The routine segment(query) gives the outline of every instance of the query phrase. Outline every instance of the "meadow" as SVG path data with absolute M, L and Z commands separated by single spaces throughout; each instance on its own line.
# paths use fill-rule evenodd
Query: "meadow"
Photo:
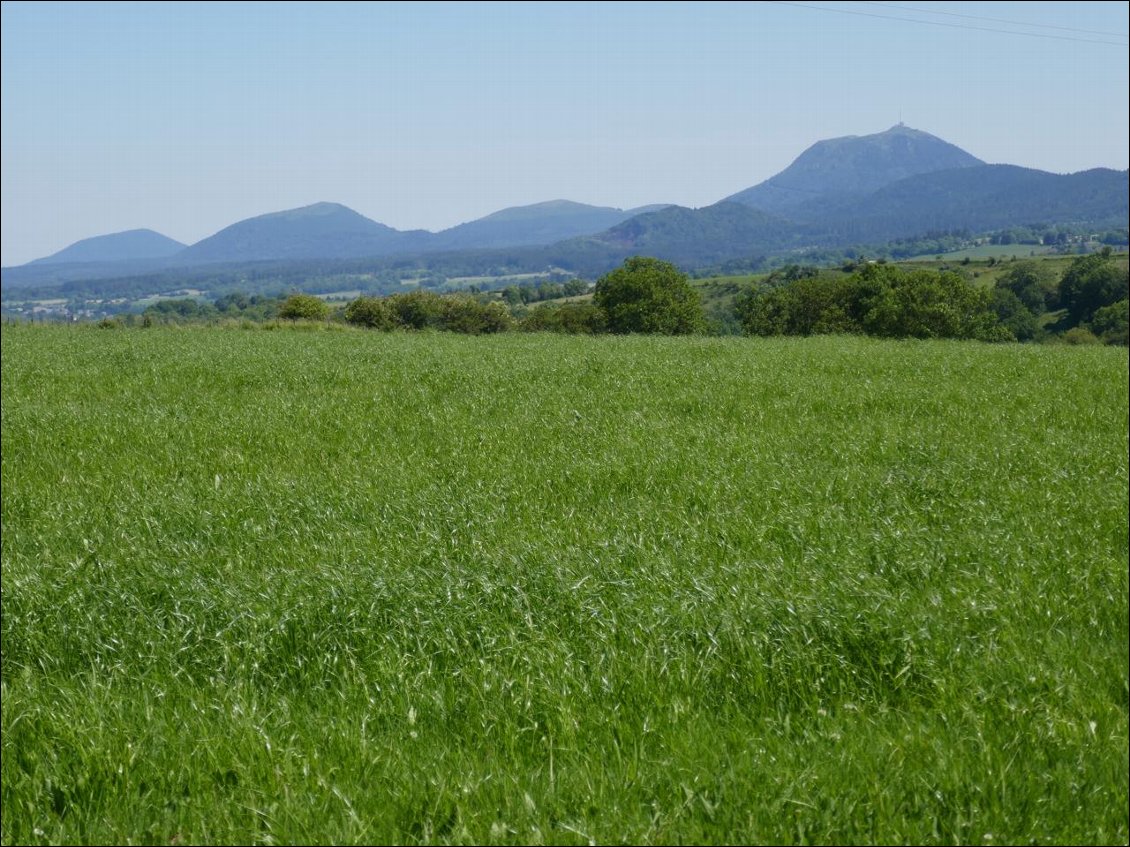
M 1006 259 L 1027 259 L 1043 257 L 1059 257 L 1054 252 L 1054 248 L 1040 245 L 1015 243 L 1006 245 L 998 244 L 982 244 L 964 249 L 947 252 L 942 255 L 942 259 L 947 262 L 951 262 L 968 258 L 972 260 L 985 260 L 994 258 L 1002 261 Z M 925 254 L 920 256 L 907 259 L 908 262 L 935 260 L 937 254 Z
M 0 839 L 4 843 L 1126 843 L 1128 826 L 1128 363 L 1125 349 L 816 337 L 803 339 L 490 336 L 329 331 L 4 326 L 2 330 L 2 733 Z

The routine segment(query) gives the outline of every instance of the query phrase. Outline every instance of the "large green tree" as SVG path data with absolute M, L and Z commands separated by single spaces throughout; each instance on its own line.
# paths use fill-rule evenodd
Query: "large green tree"
M 1091 325 L 1092 331 L 1104 341 L 1109 344 L 1118 344 L 1126 346 L 1130 343 L 1130 301 L 1125 298 L 1115 303 L 1096 310 Z
M 991 305 L 1002 326 L 1008 329 L 1018 341 L 1027 341 L 1036 337 L 1040 330 L 1039 322 L 1037 316 L 1013 290 L 999 285 L 991 290 Z
M 675 334 L 689 334 L 704 331 L 706 323 L 700 297 L 690 285 L 686 274 L 670 263 L 654 258 L 637 256 L 627 259 L 622 266 L 601 277 L 596 284 L 593 301 L 607 315 L 607 329 L 614 333 Z
M 1107 247 L 1101 253 L 1085 255 L 1073 260 L 1059 284 L 1059 295 L 1060 305 L 1067 310 L 1070 324 L 1080 324 L 1091 320 L 1099 309 L 1114 304 L 1128 296 L 1128 276 L 1126 270 L 1118 267 L 1111 259 L 1111 251 Z
M 1017 262 L 998 277 L 996 285 L 999 289 L 1011 291 L 1033 315 L 1039 315 L 1050 308 L 1054 308 L 1058 298 L 1057 283 L 1054 272 L 1046 262 L 1026 260 Z

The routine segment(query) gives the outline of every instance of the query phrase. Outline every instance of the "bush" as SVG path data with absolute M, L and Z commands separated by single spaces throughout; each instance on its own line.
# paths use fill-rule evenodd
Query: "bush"
M 992 293 L 992 307 L 1002 325 L 1008 329 L 1018 341 L 1025 341 L 1033 339 L 1040 331 L 1039 323 L 1036 316 L 1014 292 L 1007 288 L 993 288 Z
M 1026 260 L 1015 263 L 997 279 L 997 287 L 1012 292 L 1029 311 L 1036 315 L 1058 306 L 1058 291 L 1054 273 L 1045 262 Z
M 183 322 L 214 317 L 218 314 L 214 305 L 191 298 L 163 299 L 147 307 L 143 313 L 153 319 L 160 319 L 162 323 L 177 322 Z
M 1073 260 L 1059 284 L 1059 304 L 1067 310 L 1070 323 L 1079 324 L 1090 321 L 1098 310 L 1126 298 L 1130 292 L 1127 271 L 1119 269 L 1110 259 L 1111 252 L 1108 246 L 1102 253 L 1082 256 Z
M 607 320 L 603 311 L 592 302 L 577 302 L 536 308 L 520 322 L 521 331 L 534 332 L 543 331 L 574 334 L 597 334 L 605 332 L 607 327 Z
M 306 319 L 316 321 L 323 320 L 328 316 L 329 310 L 325 302 L 319 298 L 312 295 L 302 294 L 294 294 L 287 298 L 279 309 L 278 316 L 283 319 L 294 320 Z
M 1101 343 L 1099 338 L 1087 328 L 1081 326 L 1077 326 L 1066 331 L 1061 337 L 1063 342 L 1070 345 L 1092 345 Z
M 746 334 L 764 336 L 851 333 L 862 332 L 857 301 L 857 277 L 803 276 L 796 278 L 794 282 L 777 287 L 755 289 L 739 296 L 735 304 Z
M 779 288 L 757 290 L 739 298 L 735 305 L 745 332 L 752 335 L 802 335 L 863 332 L 880 337 L 963 338 L 996 341 L 1014 340 L 1013 334 L 1000 324 L 991 306 L 991 294 L 952 272 L 910 271 L 875 264 L 868 266 L 846 278 L 824 276 L 803 278 Z
M 671 264 L 654 258 L 637 256 L 627 259 L 622 266 L 601 277 L 597 282 L 594 294 L 594 304 L 606 314 L 608 330 L 614 333 L 687 334 L 705 331 L 706 323 L 701 301 L 697 292 L 690 286 L 687 275 Z
M 863 291 L 864 329 L 869 334 L 883 337 L 948 338 L 990 340 L 994 341 L 1011 340 L 1011 333 L 1001 332 L 997 317 L 990 307 L 991 294 L 988 289 L 980 288 L 953 272 L 934 273 L 927 270 L 901 271 L 894 268 L 882 269 L 872 266 L 860 273 Z
M 506 307 L 498 302 L 483 303 L 470 296 L 463 295 L 444 298 L 444 307 L 441 317 L 441 328 L 448 331 L 470 334 L 491 334 L 505 331 L 511 328 L 513 321 Z
M 399 327 L 420 330 L 432 329 L 472 334 L 486 334 L 507 331 L 514 323 L 505 306 L 498 302 L 482 302 L 469 295 L 442 296 L 433 292 L 418 290 L 385 298 L 362 297 L 350 303 L 345 310 L 345 320 L 354 324 L 388 331 Z
M 387 299 L 363 296 L 358 298 L 347 305 L 344 312 L 345 319 L 348 323 L 368 328 L 384 331 L 390 331 L 401 326 Z
M 445 308 L 442 296 L 430 291 L 415 290 L 411 292 L 392 295 L 386 301 L 397 321 L 405 327 L 418 330 L 429 329 L 441 329 Z
M 1101 338 L 1104 343 L 1126 346 L 1130 343 L 1130 300 L 1124 298 L 1116 303 L 1096 310 L 1091 326 L 1091 331 Z

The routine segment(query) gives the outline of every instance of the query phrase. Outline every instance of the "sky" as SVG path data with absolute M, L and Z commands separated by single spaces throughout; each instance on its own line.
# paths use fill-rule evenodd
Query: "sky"
M 880 132 L 899 122 L 932 133 L 983 159 L 1066 173 L 1097 167 L 1129 167 L 1128 3 L 829 2 L 790 3 L 79 3 L 3 2 L 0 6 L 0 193 L 3 266 L 21 264 L 88 237 L 143 227 L 191 244 L 243 218 L 322 201 L 338 202 L 395 229 L 443 229 L 507 207 L 560 198 L 623 209 L 658 202 L 703 207 L 772 176 L 818 139 Z

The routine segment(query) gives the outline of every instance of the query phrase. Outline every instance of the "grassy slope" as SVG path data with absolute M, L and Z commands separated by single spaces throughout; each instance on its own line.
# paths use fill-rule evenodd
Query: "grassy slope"
M 2 369 L 2 842 L 589 842 L 1126 842 L 1128 835 L 1127 357 L 1124 350 L 815 338 L 801 340 L 506 337 L 3 327 Z
M 909 260 L 899 265 L 913 269 L 924 268 L 935 270 L 952 270 L 971 275 L 977 284 L 987 286 L 992 285 L 1014 265 L 1011 261 L 1000 261 L 990 265 L 987 259 L 975 260 L 966 265 L 946 259 L 941 262 L 934 260 Z M 1047 255 L 1030 257 L 1020 256 L 1017 261 L 1038 261 L 1055 273 L 1057 280 L 1062 277 L 1077 256 Z M 1127 263 L 1127 256 L 1116 254 L 1113 259 L 1115 266 L 1125 270 Z
M 950 262 L 959 261 L 965 258 L 973 260 L 986 260 L 990 258 L 1001 260 L 1015 258 L 1019 260 L 1026 259 L 1033 259 L 1051 255 L 1054 248 L 1037 245 L 1021 244 L 1002 245 L 988 244 L 983 244 L 978 246 L 942 253 L 943 260 Z M 938 254 L 924 254 L 904 260 L 909 262 L 934 260 Z

